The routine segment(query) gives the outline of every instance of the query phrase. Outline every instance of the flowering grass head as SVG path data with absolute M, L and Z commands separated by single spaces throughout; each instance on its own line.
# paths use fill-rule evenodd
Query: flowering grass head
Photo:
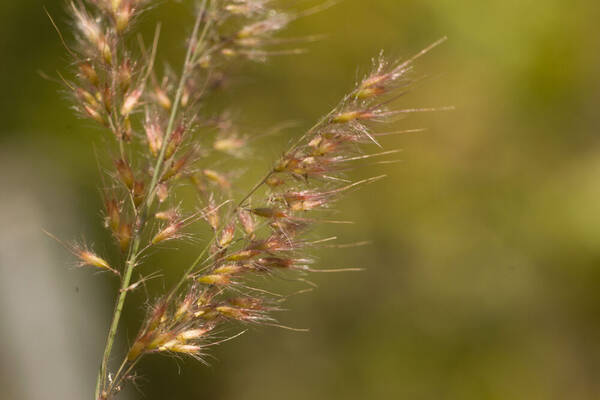
M 286 295 L 269 292 L 255 283 L 258 277 L 297 276 L 300 281 L 307 282 L 302 276 L 314 272 L 349 271 L 321 268 L 309 254 L 331 239 L 314 239 L 315 227 L 322 223 L 345 223 L 327 219 L 328 213 L 342 197 L 366 185 L 373 184 L 384 176 L 355 178 L 357 166 L 374 157 L 393 158 L 398 150 L 382 151 L 379 137 L 387 135 L 377 127 L 396 116 L 433 109 L 398 109 L 394 102 L 412 83 L 413 62 L 439 42 L 406 61 L 388 62 L 381 56 L 375 60 L 375 67 L 341 101 L 282 153 L 245 195 L 241 196 L 236 172 L 225 167 L 227 159 L 240 166 L 253 141 L 236 127 L 226 109 L 218 117 L 207 115 L 205 107 L 228 73 L 230 64 L 248 60 L 263 61 L 274 55 L 299 53 L 299 49 L 285 48 L 289 43 L 307 41 L 311 38 L 281 38 L 278 34 L 294 21 L 333 5 L 329 1 L 309 10 L 294 12 L 278 9 L 274 0 L 199 0 L 180 74 L 168 69 L 161 74 L 155 67 L 160 47 L 160 24 L 150 42 L 130 40 L 138 16 L 158 3 L 150 0 L 80 0 L 69 3 L 74 33 L 70 44 L 60 35 L 73 61 L 74 71 L 63 83 L 72 96 L 77 114 L 96 123 L 109 140 L 107 172 L 103 178 L 104 222 L 123 258 L 114 265 L 85 246 L 67 246 L 81 264 L 112 272 L 121 282 L 97 381 L 96 399 L 113 399 L 132 376 L 140 359 L 155 354 L 189 356 L 203 361 L 209 347 L 227 340 L 217 336 L 239 325 L 260 324 L 280 326 L 274 315 Z M 143 277 L 140 270 L 151 268 L 147 249 L 160 250 L 162 243 L 186 240 L 201 223 L 213 233 L 198 249 L 197 257 L 181 269 L 179 281 L 151 303 L 143 323 L 119 367 L 111 373 L 112 349 L 127 295 L 159 271 Z M 190 186 L 197 194 L 197 204 L 182 204 L 176 197 L 177 187 Z M 132 284 L 133 276 L 141 276 Z

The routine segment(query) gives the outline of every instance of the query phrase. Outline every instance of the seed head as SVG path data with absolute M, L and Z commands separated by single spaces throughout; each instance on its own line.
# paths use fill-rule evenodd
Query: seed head
M 252 297 L 236 297 L 228 300 L 228 303 L 235 307 L 243 309 L 256 310 L 263 310 L 265 309 L 263 300 L 258 298 Z
M 162 146 L 163 138 L 163 134 L 161 126 L 157 116 L 152 116 L 147 112 L 144 126 L 147 140 L 150 151 L 155 158 L 157 156 Z
M 117 77 L 120 89 L 124 92 L 127 92 L 129 89 L 132 81 L 133 73 L 132 62 L 128 59 L 127 59 L 119 65 L 118 71 L 118 75 Z
M 357 92 L 356 97 L 359 99 L 364 100 L 379 96 L 385 93 L 386 89 L 382 86 L 361 86 L 359 90 Z
M 190 162 L 194 151 L 190 151 L 182 157 L 175 159 L 171 162 L 169 167 L 161 177 L 161 182 L 166 182 L 172 178 L 177 176 L 183 171 L 185 166 Z
M 205 219 L 215 232 L 218 230 L 220 223 L 220 218 L 217 206 L 215 204 L 214 198 L 211 196 L 209 199 Z
M 129 25 L 130 21 L 134 14 L 134 8 L 127 2 L 119 6 L 113 6 L 116 31 L 119 33 L 121 33 L 125 31 Z M 121 1 L 115 0 L 113 3 Z
M 87 250 L 81 250 L 78 255 L 84 265 L 88 265 L 106 269 L 111 269 L 108 263 L 103 259 L 91 252 Z
M 151 243 L 155 245 L 165 241 L 174 239 L 180 236 L 180 231 L 184 224 L 180 221 L 171 223 L 161 230 L 152 238 Z
M 131 91 L 126 95 L 122 106 L 120 112 L 122 116 L 127 116 L 139 105 L 139 101 L 141 96 L 143 92 L 140 88 L 138 88 Z
M 105 121 L 104 117 L 98 110 L 87 104 L 83 104 L 82 107 L 83 110 L 85 115 L 92 119 L 100 124 L 104 125 Z
M 119 177 L 125 186 L 130 190 L 132 190 L 134 186 L 135 178 L 132 170 L 129 164 L 126 160 L 122 159 L 115 160 L 115 165 L 119 175 Z
M 176 208 L 172 208 L 164 211 L 160 211 L 155 214 L 155 217 L 160 220 L 171 221 L 171 222 L 177 220 L 179 217 L 179 213 L 177 209 Z
M 84 62 L 78 65 L 80 79 L 90 84 L 91 86 L 96 87 L 99 83 L 99 78 L 97 73 L 93 65 L 89 63 Z
M 165 153 L 165 158 L 167 159 L 171 157 L 179 147 L 183 140 L 185 132 L 187 128 L 184 123 L 180 123 L 177 127 L 172 134 Z
M 133 185 L 132 193 L 133 197 L 134 203 L 138 208 L 143 201 L 145 197 L 145 184 L 144 182 L 140 180 L 136 180 Z
M 254 218 L 253 218 L 251 213 L 244 209 L 240 209 L 238 212 L 238 219 L 244 230 L 247 235 L 252 236 L 253 236 L 256 229 Z
M 254 208 L 250 210 L 253 214 L 263 217 L 268 218 L 272 218 L 276 219 L 281 218 L 286 218 L 288 215 L 282 210 L 277 208 L 271 207 L 263 207 L 259 208 Z
M 210 285 L 223 286 L 229 285 L 231 282 L 230 276 L 225 274 L 212 274 L 208 275 L 204 275 L 195 279 L 199 283 Z
M 264 269 L 268 270 L 273 269 L 305 269 L 307 264 L 311 263 L 311 260 L 305 259 L 297 259 L 281 257 L 264 257 L 256 260 L 256 264 L 260 269 Z
M 92 108 L 97 109 L 99 108 L 99 104 L 95 96 L 94 96 L 89 92 L 82 88 L 77 88 L 76 91 L 77 96 L 80 100 L 81 101 Z
M 208 332 L 211 330 L 207 328 L 203 328 L 205 329 L 193 329 L 184 331 L 178 334 L 176 338 L 178 341 L 185 342 L 185 341 L 198 339 L 202 337 Z
M 103 47 L 98 44 L 104 41 L 101 27 L 98 21 L 93 19 L 87 14 L 85 10 L 78 8 L 75 3 L 71 3 L 72 12 L 73 12 L 77 26 L 82 35 L 91 43 L 98 45 L 98 49 L 99 48 Z
M 194 306 L 197 301 L 197 289 L 194 285 L 188 292 L 181 302 L 181 303 L 177 308 L 177 310 L 174 316 L 174 321 L 179 321 L 183 319 L 188 319 L 189 315 L 193 314 L 193 310 Z
M 118 231 L 120 223 L 120 208 L 118 203 L 116 199 L 112 198 L 105 201 L 105 207 L 106 213 L 105 220 L 105 224 L 114 234 Z
M 171 108 L 172 104 L 170 99 L 167 94 L 163 89 L 159 87 L 155 87 L 153 94 L 154 97 L 156 101 L 165 111 L 169 111 Z
M 90 250 L 84 247 L 75 245 L 71 247 L 73 252 L 79 259 L 79 267 L 90 266 L 98 268 L 102 270 L 107 270 L 118 275 L 119 275 L 118 271 L 112 268 L 107 261 L 100 257 Z
M 347 123 L 355 120 L 360 119 L 363 117 L 363 113 L 360 111 L 348 111 L 335 115 L 332 119 L 332 123 L 338 124 Z
M 132 228 L 130 224 L 126 223 L 122 223 L 119 227 L 119 229 L 116 235 L 121 250 L 124 254 L 128 250 L 132 235 Z
M 183 344 L 177 341 L 172 341 L 165 344 L 158 349 L 161 351 L 167 351 L 192 355 L 198 354 L 201 350 L 201 346 L 195 345 Z
M 262 322 L 271 320 L 259 309 L 252 309 L 240 308 L 228 305 L 216 306 L 215 311 L 224 317 L 227 318 L 244 322 L 255 323 Z
M 215 268 L 212 272 L 213 274 L 222 275 L 232 275 L 237 274 L 243 271 L 244 271 L 244 267 L 238 264 L 225 264 Z
M 220 235 L 217 243 L 220 248 L 224 248 L 228 246 L 233 240 L 235 235 L 235 227 L 236 227 L 234 222 L 233 222 L 224 227 Z
M 103 103 L 105 111 L 109 114 L 112 112 L 113 98 L 113 94 L 111 90 L 107 85 L 102 91 L 98 91 L 96 95 L 97 99 Z

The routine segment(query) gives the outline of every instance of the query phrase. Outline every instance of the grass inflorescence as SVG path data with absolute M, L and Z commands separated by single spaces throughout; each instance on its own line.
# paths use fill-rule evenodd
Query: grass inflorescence
M 112 159 L 102 179 L 104 225 L 112 235 L 123 261 L 111 264 L 84 244 L 66 246 L 78 259 L 78 265 L 111 272 L 121 282 L 97 380 L 95 399 L 112 399 L 133 376 L 138 360 L 155 353 L 186 355 L 202 361 L 209 347 L 224 341 L 216 333 L 229 324 L 263 324 L 280 326 L 274 317 L 285 297 L 254 286 L 250 281 L 257 276 L 274 277 L 283 274 L 302 275 L 315 272 L 348 271 L 319 268 L 309 252 L 330 240 L 309 238 L 307 234 L 317 223 L 345 223 L 325 218 L 323 211 L 334 207 L 341 197 L 384 176 L 352 180 L 350 172 L 367 159 L 392 157 L 397 150 L 382 151 L 380 140 L 388 134 L 377 127 L 402 115 L 431 109 L 395 109 L 393 101 L 411 86 L 414 60 L 442 41 L 437 42 L 406 61 L 390 62 L 381 57 L 374 59 L 374 67 L 340 102 L 282 153 L 247 193 L 239 196 L 234 172 L 207 159 L 242 161 L 253 141 L 239 133 L 226 109 L 220 116 L 206 115 L 204 106 L 219 89 L 228 65 L 243 60 L 264 61 L 273 55 L 300 53 L 302 49 L 288 48 L 289 44 L 302 42 L 304 38 L 282 38 L 277 35 L 294 20 L 320 11 L 333 3 L 324 3 L 312 9 L 297 12 L 281 11 L 269 0 L 198 0 L 182 68 L 178 74 L 169 69 L 160 76 L 156 68 L 161 26 L 157 25 L 154 37 L 147 43 L 135 33 L 137 17 L 159 3 L 151 0 L 77 0 L 69 3 L 73 34 L 71 38 L 58 32 L 72 60 L 73 74 L 60 79 L 72 97 L 77 114 L 98 124 L 110 139 L 108 153 Z M 200 247 L 199 254 L 181 273 L 180 280 L 154 301 L 116 372 L 108 370 L 113 347 L 127 295 L 146 280 L 138 271 L 150 249 L 159 250 L 165 242 L 187 240 L 197 223 L 205 223 L 214 234 Z M 175 188 L 186 185 L 197 191 L 198 204 L 180 204 L 174 197 Z

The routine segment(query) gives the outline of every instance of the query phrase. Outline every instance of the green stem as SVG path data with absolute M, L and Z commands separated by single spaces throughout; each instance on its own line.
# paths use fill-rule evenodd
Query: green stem
M 99 399 L 101 394 L 101 388 L 104 387 L 106 379 L 106 371 L 108 362 L 118 327 L 127 292 L 127 288 L 131 280 L 132 273 L 137 259 L 137 254 L 141 240 L 139 229 L 136 233 L 134 240 L 130 249 L 130 255 L 127 260 L 125 272 L 123 276 L 118 299 L 115 308 L 103 356 L 101 368 L 98 375 L 96 387 L 96 399 Z

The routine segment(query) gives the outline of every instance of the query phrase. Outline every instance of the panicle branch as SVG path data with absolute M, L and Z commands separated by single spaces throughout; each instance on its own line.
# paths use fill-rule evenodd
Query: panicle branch
M 396 154 L 397 150 L 371 153 L 365 153 L 366 146 L 379 143 L 373 138 L 390 134 L 373 132 L 374 123 L 385 122 L 385 117 L 412 110 L 386 109 L 397 96 L 397 91 L 407 88 L 413 81 L 409 75 L 415 57 L 407 61 L 389 64 L 380 57 L 373 71 L 362 80 L 328 115 L 323 118 L 275 162 L 266 176 L 223 217 L 215 218 L 210 224 L 216 233 L 214 239 L 208 246 L 209 255 L 204 258 L 204 252 L 188 269 L 186 274 L 167 297 L 160 300 L 155 309 L 170 308 L 185 311 L 204 331 L 232 321 L 277 324 L 270 313 L 279 309 L 264 306 L 264 297 L 280 296 L 248 285 L 253 276 L 272 275 L 287 271 L 299 273 L 319 272 L 355 271 L 355 268 L 326 269 L 313 268 L 314 260 L 306 256 L 309 250 L 330 239 L 308 241 L 307 234 L 316 223 L 326 222 L 315 213 L 328 209 L 336 201 L 349 192 L 382 179 L 384 175 L 353 181 L 347 179 L 353 163 L 376 157 Z M 157 350 L 146 335 L 155 317 L 149 316 L 130 353 L 130 361 L 142 355 Z M 204 198 L 212 199 L 216 195 L 207 185 L 197 184 L 197 188 Z M 165 321 L 178 321 L 184 313 L 180 311 L 164 317 Z M 183 296 L 177 297 L 173 294 L 187 283 L 189 288 Z M 163 339 L 177 336 L 175 331 Z M 259 205 L 250 207 L 250 201 Z M 240 292 L 245 296 L 237 297 Z

